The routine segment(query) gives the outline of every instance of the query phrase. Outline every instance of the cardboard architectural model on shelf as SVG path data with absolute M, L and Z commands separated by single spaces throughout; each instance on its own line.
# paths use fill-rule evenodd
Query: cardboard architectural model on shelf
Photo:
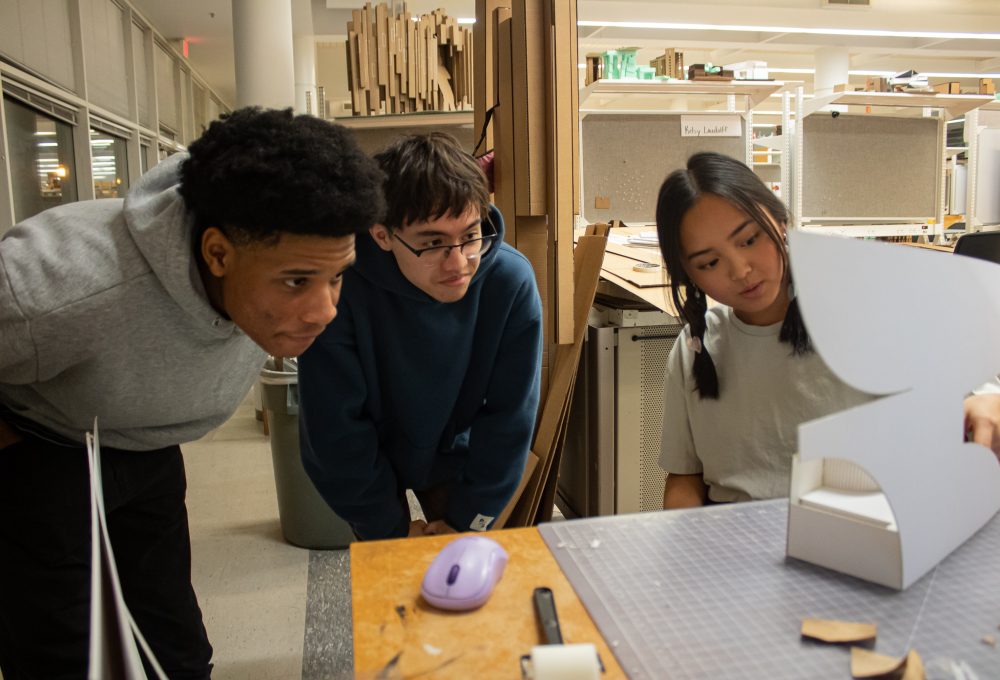
M 396 114 L 429 111 L 451 111 L 469 109 L 472 105 L 472 30 L 458 24 L 454 17 L 447 17 L 442 9 L 418 16 L 411 14 L 404 3 L 401 12 L 395 13 L 384 1 L 373 7 L 370 2 L 352 12 L 352 20 L 347 23 L 347 71 L 354 115 Z
M 814 346 L 836 375 L 858 389 L 877 396 L 871 402 L 799 426 L 799 455 L 793 467 L 788 526 L 788 555 L 896 589 L 906 589 L 980 529 L 1000 508 L 1000 465 L 990 449 L 964 440 L 963 399 L 970 391 L 1000 374 L 1000 266 L 989 262 L 925 250 L 793 231 L 789 233 L 792 268 L 799 303 Z M 831 484 L 839 459 L 859 466 L 873 479 Z

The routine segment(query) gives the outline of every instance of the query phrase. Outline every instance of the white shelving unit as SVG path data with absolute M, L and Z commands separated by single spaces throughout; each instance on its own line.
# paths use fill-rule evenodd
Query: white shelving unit
M 967 154 L 966 197 L 965 214 L 967 231 L 979 231 L 983 229 L 983 223 L 977 216 L 978 186 L 980 182 L 980 135 L 985 127 L 980 125 L 980 111 L 995 112 L 1000 112 L 1000 102 L 991 96 L 983 96 L 988 100 L 984 105 L 973 110 L 968 111 L 965 115 L 965 136 L 968 147 Z
M 744 112 L 748 112 L 785 87 L 785 83 L 778 81 L 687 81 L 607 80 L 601 79 L 584 87 L 580 96 L 580 110 L 582 115 L 594 113 L 640 113 L 644 111 L 655 113 L 674 113 L 689 110 L 687 105 L 695 95 L 706 101 L 716 100 L 723 107 L 718 109 L 699 107 L 690 111 L 737 111 L 732 98 L 742 97 L 744 101 Z
M 943 233 L 945 194 L 945 170 L 950 147 L 946 143 L 946 121 L 963 115 L 975 119 L 975 109 L 992 103 L 993 98 L 989 96 L 866 92 L 843 92 L 814 97 L 797 108 L 802 112 L 800 121 L 825 110 L 830 105 L 844 106 L 843 115 L 860 115 L 877 110 L 878 116 L 933 117 L 938 120 L 938 185 L 935 215 L 931 218 L 901 215 L 897 217 L 868 219 L 857 217 L 841 217 L 828 221 L 808 216 L 809 223 L 803 223 L 803 150 L 804 124 L 800 123 L 794 138 L 794 168 L 793 213 L 797 228 L 824 233 L 860 237 L 897 236 L 923 236 L 936 237 Z M 969 166 L 973 166 L 974 144 L 969 145 Z M 974 193 L 974 177 L 969 177 L 970 191 Z M 974 196 L 969 199 L 968 205 L 974 205 Z M 844 168 L 844 172 L 851 172 L 852 168 Z M 906 191 L 906 187 L 900 187 L 898 191 Z
M 842 92 L 817 96 L 804 103 L 801 116 L 804 118 L 832 104 L 855 106 L 872 106 L 906 108 L 921 107 L 943 109 L 949 119 L 957 118 L 966 113 L 993 101 L 993 97 L 981 95 L 918 94 L 879 92 Z

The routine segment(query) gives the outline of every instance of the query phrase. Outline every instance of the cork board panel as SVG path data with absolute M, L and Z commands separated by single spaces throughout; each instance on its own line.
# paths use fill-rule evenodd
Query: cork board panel
M 802 218 L 828 220 L 843 218 L 862 218 L 881 219 L 904 218 L 935 219 L 937 198 L 940 192 L 938 119 L 908 118 L 842 114 L 835 118 L 828 114 L 818 113 L 803 120 L 803 177 Z
M 511 559 L 490 600 L 478 610 L 467 612 L 446 612 L 427 605 L 420 596 L 420 582 L 433 557 L 455 536 L 427 537 L 351 544 L 354 668 L 358 678 L 390 677 L 416 677 L 451 678 L 520 677 L 519 658 L 545 640 L 534 613 L 532 596 L 534 588 L 547 585 L 553 591 L 563 636 L 567 643 L 594 642 L 607 671 L 601 680 L 626 677 L 535 527 L 488 532 L 490 537 L 502 545 Z
M 583 166 L 582 209 L 586 221 L 590 223 L 619 219 L 629 223 L 654 223 L 656 199 L 661 183 L 671 171 L 684 167 L 689 156 L 700 151 L 715 151 L 745 161 L 745 120 L 741 121 L 742 137 L 680 137 L 680 114 L 591 114 L 582 119 L 582 162 Z M 608 206 L 597 209 L 596 204 Z

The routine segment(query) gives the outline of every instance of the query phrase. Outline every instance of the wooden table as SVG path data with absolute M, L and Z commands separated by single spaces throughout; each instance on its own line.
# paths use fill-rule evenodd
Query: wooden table
M 567 643 L 594 642 L 607 671 L 601 678 L 625 678 L 622 670 L 540 536 L 536 527 L 488 532 L 488 536 L 502 545 L 511 558 L 490 600 L 480 609 L 469 612 L 447 612 L 430 607 L 419 595 L 422 576 L 438 551 L 455 536 L 440 536 L 355 543 L 350 546 L 353 613 L 354 664 L 357 677 L 484 678 L 520 678 L 520 657 L 545 640 L 535 618 L 532 594 L 535 587 L 547 586 L 553 591 L 563 636 Z

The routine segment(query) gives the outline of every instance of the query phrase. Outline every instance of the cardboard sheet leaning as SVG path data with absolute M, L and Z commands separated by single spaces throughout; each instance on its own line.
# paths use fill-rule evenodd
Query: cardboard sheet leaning
M 87 434 L 87 450 L 90 473 L 91 535 L 91 611 L 88 680 L 146 680 L 147 676 L 140 657 L 137 644 L 142 647 L 143 653 L 161 680 L 167 679 L 138 628 L 125 603 L 108 531 L 104 502 L 98 427 L 95 419 L 93 434 Z

